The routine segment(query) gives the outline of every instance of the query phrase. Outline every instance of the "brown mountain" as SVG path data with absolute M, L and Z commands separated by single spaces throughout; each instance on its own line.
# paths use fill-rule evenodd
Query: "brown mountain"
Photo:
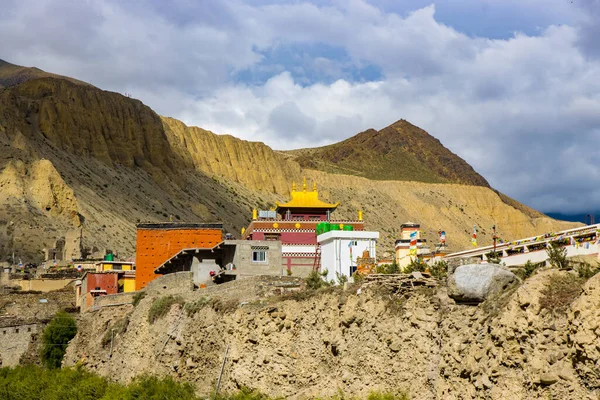
M 24 260 L 40 261 L 43 247 L 49 247 L 69 230 L 82 228 L 85 247 L 111 248 L 123 255 L 133 254 L 135 246 L 135 222 L 140 221 L 165 221 L 171 217 L 176 221 L 223 221 L 227 230 L 235 234 L 248 223 L 252 207 L 267 208 L 277 200 L 286 200 L 292 180 L 300 181 L 303 176 L 318 183 L 323 199 L 342 202 L 336 214 L 341 218 L 353 218 L 359 209 L 363 210 L 369 228 L 382 231 L 381 249 L 390 249 L 400 224 L 408 220 L 419 221 L 431 239 L 438 229 L 445 229 L 452 248 L 459 249 L 468 245 L 473 224 L 480 226 L 480 243 L 490 242 L 489 227 L 496 223 L 505 238 L 541 233 L 575 225 L 553 220 L 490 189 L 484 179 L 425 132 L 403 121 L 381 131 L 367 131 L 343 142 L 323 148 L 288 153 L 274 151 L 263 143 L 243 141 L 228 135 L 218 135 L 157 114 L 138 100 L 35 69 L 26 69 L 2 62 L 0 72 L 4 88 L 0 89 L 0 259 L 4 259 L 13 252 Z M 423 174 L 402 175 L 397 165 L 409 166 Z M 353 170 L 341 175 L 351 159 L 348 148 L 355 152 Z M 386 182 L 380 181 L 386 173 L 386 162 L 392 171 Z M 315 164 L 311 166 L 308 152 L 322 152 L 312 157 Z M 417 155 L 419 146 L 430 150 Z M 408 151 L 402 145 L 412 140 Z
M 355 175 L 377 180 L 403 180 L 436 183 L 455 183 L 489 187 L 489 183 L 461 158 L 443 146 L 440 141 L 421 129 L 404 120 L 400 120 L 379 131 L 369 129 L 341 142 L 318 148 L 296 150 L 289 152 L 302 167 L 317 169 L 328 172 Z

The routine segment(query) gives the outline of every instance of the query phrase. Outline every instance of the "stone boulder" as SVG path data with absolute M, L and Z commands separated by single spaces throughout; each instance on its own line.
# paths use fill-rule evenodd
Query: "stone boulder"
M 488 297 L 500 293 L 513 284 L 519 282 L 519 278 L 511 272 L 495 264 L 469 264 L 457 267 L 453 274 L 447 279 L 448 296 L 458 302 L 469 303 L 478 303 L 483 301 Z

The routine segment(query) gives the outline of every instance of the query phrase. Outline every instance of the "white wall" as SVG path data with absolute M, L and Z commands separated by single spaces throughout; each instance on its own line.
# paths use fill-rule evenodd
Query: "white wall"
M 542 262 L 548 259 L 547 253 L 545 249 L 536 251 L 521 253 L 513 255 L 502 257 L 501 260 L 507 266 L 524 265 L 529 260 L 534 263 Z M 582 255 L 598 255 L 600 248 L 600 246 L 596 244 L 590 244 L 588 249 L 583 246 L 571 246 L 573 245 L 566 246 L 567 252 L 567 257 L 570 257 Z
M 330 231 L 318 236 L 317 239 L 321 246 L 321 271 L 328 270 L 327 280 L 337 280 L 336 273 L 350 277 L 350 266 L 357 266 L 356 259 L 362 257 L 363 250 L 369 250 L 370 257 L 376 258 L 376 241 L 379 237 L 379 232 L 359 231 Z M 351 251 L 349 245 L 350 241 L 353 243 Z

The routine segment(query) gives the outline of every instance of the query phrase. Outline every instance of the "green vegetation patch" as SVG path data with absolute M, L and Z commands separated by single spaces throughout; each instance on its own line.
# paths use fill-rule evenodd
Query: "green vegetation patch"
M 148 315 L 148 322 L 151 324 L 157 320 L 161 318 L 168 313 L 173 305 L 177 304 L 184 305 L 184 300 L 179 296 L 175 296 L 170 295 L 164 296 L 155 299 L 150 308 Z
M 122 334 L 126 332 L 130 321 L 128 316 L 124 316 L 126 317 L 121 318 L 109 327 L 105 333 L 102 339 L 101 343 L 104 348 L 118 335 Z
M 41 359 L 45 366 L 49 368 L 60 368 L 69 342 L 74 338 L 77 332 L 76 320 L 69 314 L 63 311 L 59 311 L 54 317 L 43 332 L 42 339 Z
M 132 400 L 136 399 L 153 400 L 200 400 L 195 394 L 194 389 L 189 383 L 180 383 L 175 381 L 170 377 L 160 378 L 149 376 L 141 376 L 136 378 L 127 386 L 115 383 L 81 368 L 47 369 L 33 366 L 21 367 L 0 369 L 0 398 L 6 400 Z
M 133 296 L 133 298 L 132 303 L 134 307 L 138 305 L 141 301 L 142 299 L 146 297 L 147 293 L 145 291 L 141 291 L 137 293 Z

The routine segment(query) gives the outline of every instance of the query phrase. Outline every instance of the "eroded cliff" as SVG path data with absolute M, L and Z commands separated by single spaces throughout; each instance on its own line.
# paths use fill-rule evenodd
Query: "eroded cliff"
M 407 299 L 390 298 L 386 292 L 332 290 L 304 298 L 251 302 L 239 307 L 225 301 L 217 302 L 218 293 L 211 292 L 211 302 L 201 290 L 181 291 L 182 303 L 171 307 L 167 315 L 152 323 L 148 322 L 149 308 L 162 293 L 153 290 L 135 307 L 106 308 L 82 315 L 79 333 L 68 349 L 66 363 L 70 365 L 80 362 L 98 373 L 125 381 L 140 373 L 168 374 L 194 384 L 201 393 L 209 393 L 214 387 L 225 351 L 230 346 L 222 384 L 223 391 L 249 386 L 270 395 L 297 398 L 323 397 L 340 393 L 362 396 L 373 390 L 408 392 L 413 399 L 596 399 L 600 391 L 596 368 L 600 355 L 596 346 L 599 334 L 600 314 L 594 306 L 600 297 L 600 275 L 590 278 L 574 301 L 566 303 L 563 311 L 540 306 L 551 276 L 570 273 L 548 270 L 535 274 L 519 287 L 477 306 L 458 305 L 449 300 L 443 289 L 416 291 Z M 118 326 L 111 357 L 107 332 Z M 233 288 L 222 293 L 231 300 Z

